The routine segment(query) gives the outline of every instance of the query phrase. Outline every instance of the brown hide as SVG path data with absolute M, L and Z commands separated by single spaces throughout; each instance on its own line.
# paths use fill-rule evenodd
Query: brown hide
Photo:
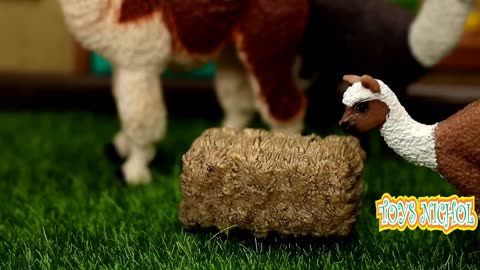
M 287 121 L 301 114 L 306 106 L 306 100 L 303 94 L 297 88 L 293 79 L 292 67 L 298 51 L 299 42 L 305 30 L 309 12 L 309 0 L 256 0 L 250 1 L 250 5 L 238 28 L 239 35 L 238 40 L 240 49 L 245 55 L 249 71 L 255 75 L 257 81 L 260 86 L 261 96 L 268 105 L 271 114 L 279 121 Z
M 125 23 L 136 21 L 150 15 L 155 12 L 162 12 L 170 31 L 174 37 L 174 48 L 192 54 L 208 54 L 219 48 L 230 37 L 235 24 L 239 19 L 245 6 L 248 4 L 248 1 L 226 0 L 151 0 L 125 0 L 122 4 L 119 21 Z
M 476 101 L 463 109 L 444 121 L 439 123 L 435 133 L 438 170 L 445 178 L 457 188 L 460 195 L 467 196 L 476 195 L 476 210 L 479 210 L 480 188 L 480 101 Z
M 137 20 L 143 17 L 151 14 L 161 9 L 161 6 L 164 1 L 162 0 L 123 0 L 120 11 L 120 15 L 119 20 L 122 23 L 133 21 Z
M 193 54 L 209 54 L 222 46 L 227 41 L 231 39 L 231 34 L 243 11 L 248 1 L 228 0 L 170 0 L 165 3 L 166 7 L 166 11 L 169 15 L 168 23 L 171 31 L 174 32 L 184 50 Z

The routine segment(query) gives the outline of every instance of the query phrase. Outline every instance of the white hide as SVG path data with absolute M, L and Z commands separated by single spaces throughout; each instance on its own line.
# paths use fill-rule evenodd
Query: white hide
M 159 72 L 163 70 L 170 59 L 172 38 L 160 12 L 154 14 L 146 20 L 141 19 L 133 23 L 119 23 L 118 18 L 121 8 L 122 0 L 60 0 L 67 24 L 71 31 L 82 44 L 87 48 L 100 54 L 110 60 L 114 66 L 120 66 L 124 68 L 139 68 L 156 69 L 155 72 Z
M 390 111 L 385 122 L 381 128 L 380 131 L 387 145 L 397 153 L 408 161 L 421 166 L 425 166 L 430 168 L 436 170 L 437 166 L 437 161 L 435 149 L 435 131 L 437 124 L 431 125 L 426 125 L 419 123 L 412 119 L 405 109 L 400 103 L 396 96 L 391 89 L 381 81 L 377 80 L 381 87 L 380 93 L 374 93 L 360 84 L 362 83 L 356 83 L 349 87 L 344 94 L 342 102 L 347 106 L 351 106 L 364 101 L 375 100 L 379 100 L 383 102 L 389 107 Z
M 425 0 L 419 13 L 411 26 L 409 34 L 409 43 L 413 56 L 425 67 L 432 67 L 444 58 L 458 43 L 464 30 L 465 22 L 472 8 L 473 0 Z

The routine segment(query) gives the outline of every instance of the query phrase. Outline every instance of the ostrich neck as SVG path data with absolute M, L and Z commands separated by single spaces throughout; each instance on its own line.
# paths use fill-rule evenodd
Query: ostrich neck
M 401 104 L 395 99 L 386 103 L 389 103 L 390 112 L 386 121 L 380 130 L 383 137 L 388 146 L 394 150 L 398 154 L 408 161 L 420 166 L 425 166 L 435 170 L 437 166 L 437 162 L 435 148 L 435 138 L 434 136 L 436 125 L 427 125 L 419 123 L 412 119 Z

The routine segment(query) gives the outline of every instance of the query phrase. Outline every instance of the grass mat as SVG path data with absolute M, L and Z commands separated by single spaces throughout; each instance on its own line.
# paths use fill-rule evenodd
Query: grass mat
M 77 112 L 0 112 L 0 219 L 0 269 L 47 269 L 51 268 L 96 269 L 108 268 L 129 269 L 333 269 L 365 268 L 378 269 L 452 269 L 475 268 L 479 265 L 480 251 L 480 234 L 476 231 L 456 231 L 448 235 L 438 231 L 391 231 L 379 232 L 374 203 L 386 192 L 395 195 L 423 196 L 454 194 L 454 189 L 433 171 L 411 165 L 382 148 L 381 139 L 377 134 L 371 135 L 369 157 L 365 173 L 365 188 L 362 211 L 353 236 L 347 239 L 331 240 L 305 239 L 289 240 L 273 238 L 262 240 L 246 235 L 225 235 L 214 232 L 196 232 L 184 231 L 177 218 L 178 204 L 181 197 L 177 180 L 181 171 L 181 157 L 193 141 L 204 129 L 219 123 L 200 119 L 170 119 L 168 136 L 159 147 L 159 158 L 153 163 L 154 183 L 146 187 L 126 187 L 115 176 L 119 166 L 108 160 L 104 154 L 104 148 L 118 128 L 116 116 Z

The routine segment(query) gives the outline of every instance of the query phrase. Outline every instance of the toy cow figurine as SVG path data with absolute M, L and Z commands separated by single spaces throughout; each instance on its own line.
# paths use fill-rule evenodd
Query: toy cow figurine
M 341 127 L 348 132 L 365 132 L 378 127 L 387 145 L 407 160 L 417 165 L 428 167 L 435 170 L 457 188 L 460 196 L 476 196 L 476 209 L 480 209 L 480 101 L 474 102 L 442 122 L 431 125 L 425 125 L 417 122 L 410 117 L 391 89 L 380 80 L 376 80 L 367 75 L 361 77 L 353 75 L 348 75 L 343 78 L 351 84 L 344 94 L 343 99 L 346 110 L 340 122 Z
M 218 99 L 225 113 L 224 126 L 237 129 L 246 127 L 257 109 L 265 121 L 276 131 L 299 132 L 303 129 L 303 121 L 307 104 L 306 98 L 295 80 L 297 55 L 308 22 L 315 22 L 320 10 L 328 10 L 328 2 L 334 7 L 339 7 L 339 1 L 327 0 L 256 0 L 246 1 L 224 0 L 192 0 L 188 1 L 170 0 L 59 0 L 68 26 L 77 39 L 87 48 L 100 54 L 109 60 L 114 66 L 113 91 L 121 121 L 121 130 L 114 138 L 113 143 L 118 154 L 126 160 L 122 168 L 124 176 L 129 184 L 149 183 L 152 178 L 147 166 L 155 154 L 155 143 L 162 139 L 166 131 L 166 109 L 163 98 L 159 74 L 172 64 L 192 67 L 213 59 L 217 60 L 217 71 L 215 82 Z M 394 41 L 410 45 L 399 51 L 399 55 L 408 55 L 418 60 L 415 65 L 429 67 L 440 60 L 457 42 L 463 27 L 462 17 L 466 17 L 470 5 L 459 0 L 429 0 L 410 30 L 410 23 L 401 26 L 402 32 L 412 32 Z M 332 24 L 350 20 L 353 15 L 342 9 L 342 19 L 332 15 Z M 375 17 L 379 14 L 366 14 L 366 10 L 354 9 L 369 18 Z M 443 45 L 434 49 L 429 45 L 438 41 Z M 309 31 L 311 35 L 328 38 L 322 34 Z M 396 21 L 390 21 L 374 25 L 391 25 Z M 379 33 L 390 34 L 390 30 L 379 29 Z M 367 39 L 369 47 L 378 41 Z M 371 3 L 378 4 L 385 0 L 372 0 Z M 395 11 L 388 17 L 393 17 L 399 13 Z M 435 32 L 439 35 L 422 35 Z M 348 6 L 351 2 L 345 1 L 343 5 Z

